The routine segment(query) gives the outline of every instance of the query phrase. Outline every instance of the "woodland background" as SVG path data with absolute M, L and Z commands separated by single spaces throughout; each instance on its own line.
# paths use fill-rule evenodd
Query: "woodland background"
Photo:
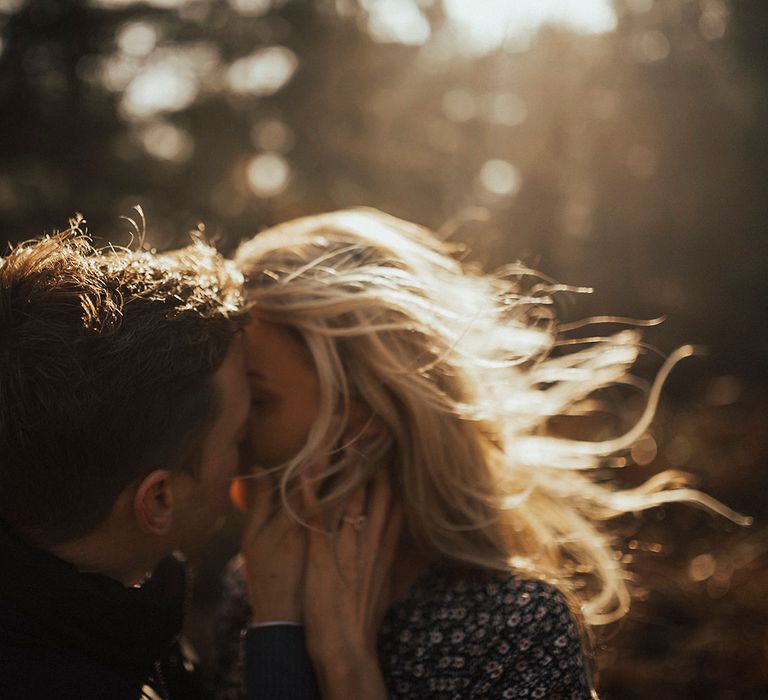
M 248 0 L 0 0 L 0 245 L 64 227 L 75 211 L 85 214 L 90 232 L 102 241 L 129 243 L 131 227 L 119 218 L 140 203 L 147 218 L 146 244 L 162 249 L 182 245 L 199 225 L 227 252 L 244 236 L 294 216 L 355 205 L 373 206 L 421 223 L 468 244 L 470 256 L 491 268 L 518 259 L 563 283 L 596 288 L 562 305 L 567 320 L 601 314 L 667 319 L 645 335 L 650 345 L 665 353 L 689 341 L 709 350 L 677 368 L 654 427 L 630 456 L 640 477 L 666 466 L 693 472 L 707 491 L 757 520 L 747 531 L 691 509 L 672 507 L 619 523 L 619 554 L 632 564 L 637 603 L 626 621 L 598 639 L 599 687 L 605 698 L 768 698 L 768 540 L 766 492 L 768 485 L 768 293 L 765 280 L 768 269 L 768 3 L 760 0 Z M 236 548 L 236 519 L 198 556 L 199 586 L 190 631 L 207 654 L 219 569 Z M 638 416 L 641 396 L 615 402 L 616 429 Z M 648 380 L 660 361 L 651 350 L 638 370 Z

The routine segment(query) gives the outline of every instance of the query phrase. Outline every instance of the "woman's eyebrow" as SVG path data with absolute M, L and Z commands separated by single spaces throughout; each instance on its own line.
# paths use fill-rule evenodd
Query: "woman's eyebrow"
M 260 372 L 256 370 L 246 370 L 246 375 L 250 378 L 264 379 L 264 375 Z

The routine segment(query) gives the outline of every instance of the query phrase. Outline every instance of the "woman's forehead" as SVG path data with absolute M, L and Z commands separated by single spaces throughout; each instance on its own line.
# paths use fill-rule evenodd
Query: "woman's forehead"
M 266 375 L 278 372 L 285 372 L 294 369 L 298 366 L 304 368 L 313 366 L 310 354 L 307 348 L 288 327 L 273 323 L 260 318 L 256 314 L 252 314 L 252 320 L 245 329 L 246 351 L 246 367 L 249 375 Z

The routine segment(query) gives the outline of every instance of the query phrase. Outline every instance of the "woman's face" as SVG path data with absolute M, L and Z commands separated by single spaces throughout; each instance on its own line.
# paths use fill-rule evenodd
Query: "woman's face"
M 320 403 L 320 394 L 318 378 L 310 353 L 303 343 L 285 327 L 267 322 L 252 313 L 252 321 L 246 328 L 246 367 L 252 398 L 244 456 L 246 469 L 252 466 L 272 467 L 280 465 L 295 456 L 305 444 L 310 429 L 318 414 Z

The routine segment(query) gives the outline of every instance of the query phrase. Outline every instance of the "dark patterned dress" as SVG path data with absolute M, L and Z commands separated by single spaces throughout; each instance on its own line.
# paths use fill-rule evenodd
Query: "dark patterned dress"
M 412 588 L 407 598 L 398 602 L 387 612 L 378 636 L 379 659 L 390 697 L 394 700 L 536 699 L 557 700 L 588 700 L 590 696 L 578 627 L 562 594 L 549 584 L 503 572 L 433 567 Z M 220 700 L 242 700 L 245 696 L 241 689 L 242 669 L 239 647 L 240 632 L 248 617 L 242 566 L 236 559 L 230 566 L 224 581 L 224 597 L 220 615 L 217 672 Z

